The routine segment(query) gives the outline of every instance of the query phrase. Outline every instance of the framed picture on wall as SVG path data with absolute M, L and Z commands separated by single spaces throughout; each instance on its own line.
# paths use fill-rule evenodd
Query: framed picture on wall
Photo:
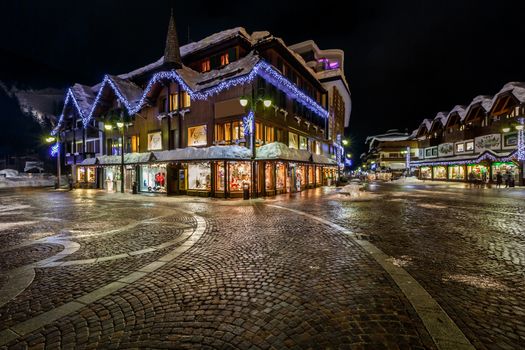
M 188 130 L 188 145 L 189 147 L 194 146 L 206 146 L 207 144 L 207 126 L 205 125 L 198 125 L 200 126 L 189 127 Z
M 161 131 L 156 131 L 158 132 L 154 132 L 148 133 L 148 139 L 147 137 L 148 143 L 148 150 L 162 150 L 162 135 Z

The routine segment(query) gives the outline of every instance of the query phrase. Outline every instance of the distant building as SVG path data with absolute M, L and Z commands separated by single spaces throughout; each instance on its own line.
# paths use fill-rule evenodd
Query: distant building
M 418 142 L 415 137 L 415 132 L 410 134 L 401 132 L 396 129 L 392 129 L 383 134 L 367 137 L 365 143 L 368 144 L 368 151 L 362 155 L 362 161 L 366 169 L 377 172 L 384 171 L 390 172 L 398 175 L 406 172 L 412 161 L 418 160 Z
M 102 82 L 94 86 L 76 84 L 70 88 L 65 98 L 65 106 L 55 133 L 59 135 L 66 163 L 71 166 L 76 180 L 83 186 L 115 190 L 122 186 L 129 191 L 136 182 L 139 191 L 224 197 L 240 196 L 245 185 L 249 186 L 252 196 L 298 191 L 324 184 L 337 176 L 336 169 L 343 156 L 341 142 L 344 127 L 348 125 L 351 108 L 350 92 L 343 71 L 343 52 L 339 50 L 321 50 L 311 41 L 289 46 L 280 39 L 265 31 L 250 34 L 240 27 L 214 34 L 202 40 L 179 47 L 173 15 L 169 24 L 164 56 L 155 62 L 126 74 L 106 76 Z M 263 100 L 271 100 L 268 107 Z

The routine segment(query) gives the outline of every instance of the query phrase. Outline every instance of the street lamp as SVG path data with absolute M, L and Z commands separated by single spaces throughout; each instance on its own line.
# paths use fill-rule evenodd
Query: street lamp
M 60 142 L 59 137 L 60 133 L 58 131 L 57 136 L 58 137 L 49 136 L 45 139 L 47 143 L 51 143 L 56 141 L 55 146 L 54 144 L 51 148 L 51 156 L 56 156 L 57 160 L 57 175 L 56 188 L 60 188 L 61 171 L 60 152 Z
M 124 130 L 124 123 L 120 121 L 116 123 L 118 128 L 121 132 L 121 142 L 120 146 L 121 160 L 120 168 L 121 180 L 121 193 L 124 193 L 124 177 L 125 179 L 124 172 L 124 137 L 125 139 Z
M 344 146 L 348 146 L 350 142 L 348 141 L 350 140 L 344 139 L 343 138 L 342 142 Z
M 255 96 L 255 90 L 252 84 L 252 89 L 251 96 L 244 96 L 239 99 L 239 102 L 243 108 L 249 106 L 250 110 L 247 115 L 243 119 L 244 132 L 245 136 L 248 136 L 249 143 L 252 155 L 252 193 L 255 198 L 256 192 L 256 182 L 257 176 L 255 168 L 256 148 L 256 124 L 255 119 L 256 105 L 258 101 L 262 101 L 265 108 L 271 107 L 272 103 L 270 99 L 258 97 Z

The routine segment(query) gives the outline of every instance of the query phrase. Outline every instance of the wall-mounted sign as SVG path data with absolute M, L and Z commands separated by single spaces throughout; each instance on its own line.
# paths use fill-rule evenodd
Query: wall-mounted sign
M 453 154 L 454 150 L 454 145 L 451 143 L 443 143 L 445 144 L 440 144 L 438 147 L 438 152 L 439 156 L 448 156 Z
M 491 135 L 486 135 L 478 137 L 476 137 L 474 141 L 475 147 L 475 151 L 478 152 L 482 152 L 483 150 L 490 149 L 500 149 L 501 147 L 501 135 L 499 134 L 489 134 Z
M 206 146 L 207 144 L 207 126 L 205 125 L 198 125 L 200 126 L 190 127 L 188 129 L 188 145 L 189 147 L 196 146 Z
M 162 135 L 161 131 L 156 132 L 148 133 L 148 139 L 147 137 L 148 143 L 148 150 L 162 150 Z

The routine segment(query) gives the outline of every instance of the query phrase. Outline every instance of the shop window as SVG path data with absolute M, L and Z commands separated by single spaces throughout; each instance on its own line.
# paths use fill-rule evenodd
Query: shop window
M 316 184 L 321 184 L 321 179 L 322 181 L 321 174 L 321 167 L 316 167 Z
M 198 125 L 200 126 L 189 127 L 188 130 L 188 145 L 189 147 L 196 146 L 194 147 L 201 146 L 206 146 L 207 144 L 207 126 L 205 125 Z
M 211 190 L 211 170 L 210 163 L 204 163 L 188 163 L 188 189 L 193 190 Z
M 223 53 L 225 54 L 221 54 L 220 58 L 220 62 L 221 66 L 225 66 L 225 65 L 229 64 L 230 60 L 229 62 L 229 57 L 228 53 Z
M 307 150 L 308 146 L 308 142 L 307 138 L 303 136 L 299 136 L 299 149 L 303 150 Z
M 449 173 L 449 179 L 454 180 L 463 180 L 465 179 L 464 168 L 463 166 L 455 165 L 454 166 L 450 166 L 448 167 Z
M 156 131 L 158 132 L 154 132 L 148 133 L 148 151 L 155 150 L 162 150 L 162 135 L 161 131 Z
M 274 181 L 275 175 L 274 168 L 274 164 L 270 162 L 267 162 L 265 166 L 265 189 L 268 190 L 274 190 Z
M 211 70 L 210 60 L 208 59 L 201 62 L 201 72 L 207 72 Z
M 224 163 L 220 162 L 216 164 L 215 179 L 215 187 L 216 191 L 224 191 L 225 171 Z
M 142 191 L 149 192 L 153 192 L 166 193 L 166 164 L 160 164 L 158 165 L 146 165 L 140 166 L 140 174 L 141 178 L 140 189 Z
M 276 189 L 280 190 L 285 189 L 286 177 L 286 167 L 284 163 L 277 163 L 276 166 Z
M 298 135 L 294 133 L 290 132 L 289 133 L 288 137 L 289 139 L 288 145 L 290 149 L 291 148 L 298 149 L 299 145 L 298 144 Z
M 431 169 L 430 167 L 421 167 L 420 170 L 420 177 L 424 179 L 431 179 L 432 176 Z
M 80 182 L 86 182 L 86 168 L 84 167 L 79 167 L 77 170 L 77 181 Z
M 228 170 L 229 170 L 229 190 L 232 192 L 237 192 L 242 191 L 244 183 L 251 185 L 251 164 L 248 162 L 230 162 Z

